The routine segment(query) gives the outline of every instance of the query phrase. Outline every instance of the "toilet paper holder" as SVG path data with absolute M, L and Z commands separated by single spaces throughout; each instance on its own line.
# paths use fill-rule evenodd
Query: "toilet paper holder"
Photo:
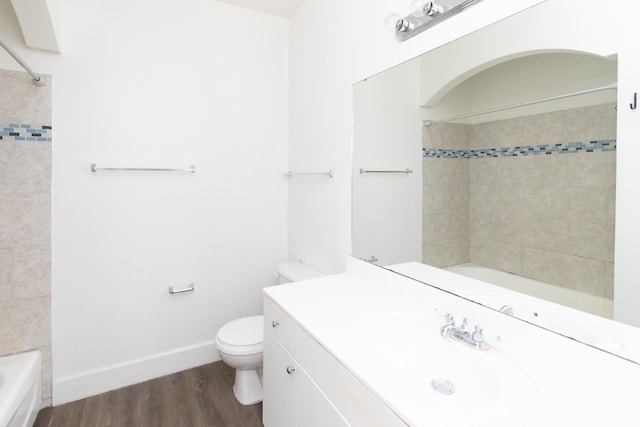
M 182 293 L 194 291 L 195 289 L 194 283 L 191 283 L 188 288 L 178 289 L 174 290 L 173 286 L 170 286 L 168 289 L 170 294 L 172 295 Z

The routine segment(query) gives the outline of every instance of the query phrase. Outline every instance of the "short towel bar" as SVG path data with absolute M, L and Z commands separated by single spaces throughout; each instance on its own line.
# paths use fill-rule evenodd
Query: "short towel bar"
M 402 170 L 367 170 L 363 168 L 360 168 L 360 174 L 371 174 L 375 173 L 376 174 L 387 174 L 385 173 L 392 174 L 401 173 L 408 174 L 413 173 L 413 171 L 407 168 L 408 169 Z
M 92 172 L 105 171 L 143 171 L 182 172 L 186 172 L 195 173 L 196 169 L 195 165 L 190 166 L 182 168 L 148 167 L 99 167 L 97 164 L 93 163 L 89 165 Z
M 194 283 L 191 283 L 189 287 L 181 289 L 176 290 L 175 291 L 171 285 L 169 288 L 169 294 L 173 295 L 176 294 L 194 291 L 195 289 Z

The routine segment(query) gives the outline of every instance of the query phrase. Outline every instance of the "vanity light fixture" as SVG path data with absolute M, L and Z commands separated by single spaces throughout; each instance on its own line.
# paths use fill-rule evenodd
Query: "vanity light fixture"
M 482 1 L 483 0 L 445 0 L 446 4 L 432 1 L 418 0 L 413 0 L 410 6 L 411 10 L 410 14 L 404 17 L 397 14 L 389 15 L 385 20 L 385 26 L 395 32 L 397 41 L 405 41 L 433 26 L 457 14 Z

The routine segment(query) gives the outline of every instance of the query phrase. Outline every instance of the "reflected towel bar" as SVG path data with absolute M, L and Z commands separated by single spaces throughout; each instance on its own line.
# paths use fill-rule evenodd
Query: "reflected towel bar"
M 334 177 L 335 170 L 333 169 L 332 169 L 327 172 L 295 172 L 289 171 L 284 173 L 284 175 L 290 178 L 295 175 L 326 175 L 332 178 Z
M 195 288 L 194 283 L 191 283 L 189 287 L 181 289 L 176 290 L 175 291 L 171 285 L 169 288 L 169 294 L 173 295 L 176 294 L 194 291 Z
M 173 168 L 151 167 L 100 167 L 93 163 L 90 166 L 92 172 L 103 171 L 159 171 L 166 172 L 164 171 L 177 172 L 184 172 L 195 173 L 196 169 L 195 165 L 183 168 Z
M 413 171 L 407 168 L 408 169 L 402 170 L 365 170 L 364 168 L 360 168 L 360 174 L 379 173 L 383 174 L 388 173 L 393 173 L 393 174 L 397 173 L 401 173 L 408 174 L 413 173 Z

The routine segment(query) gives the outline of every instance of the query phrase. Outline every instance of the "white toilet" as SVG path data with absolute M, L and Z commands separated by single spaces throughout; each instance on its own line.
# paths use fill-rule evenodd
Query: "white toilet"
M 257 370 L 261 370 L 263 358 L 263 315 L 240 318 L 225 324 L 218 332 L 216 338 L 216 348 L 223 362 L 229 366 L 236 369 L 233 390 L 238 401 L 244 405 L 251 405 L 262 401 L 262 382 Z M 288 283 L 320 277 L 322 273 L 300 262 L 286 262 L 278 265 L 277 274 L 280 283 Z

